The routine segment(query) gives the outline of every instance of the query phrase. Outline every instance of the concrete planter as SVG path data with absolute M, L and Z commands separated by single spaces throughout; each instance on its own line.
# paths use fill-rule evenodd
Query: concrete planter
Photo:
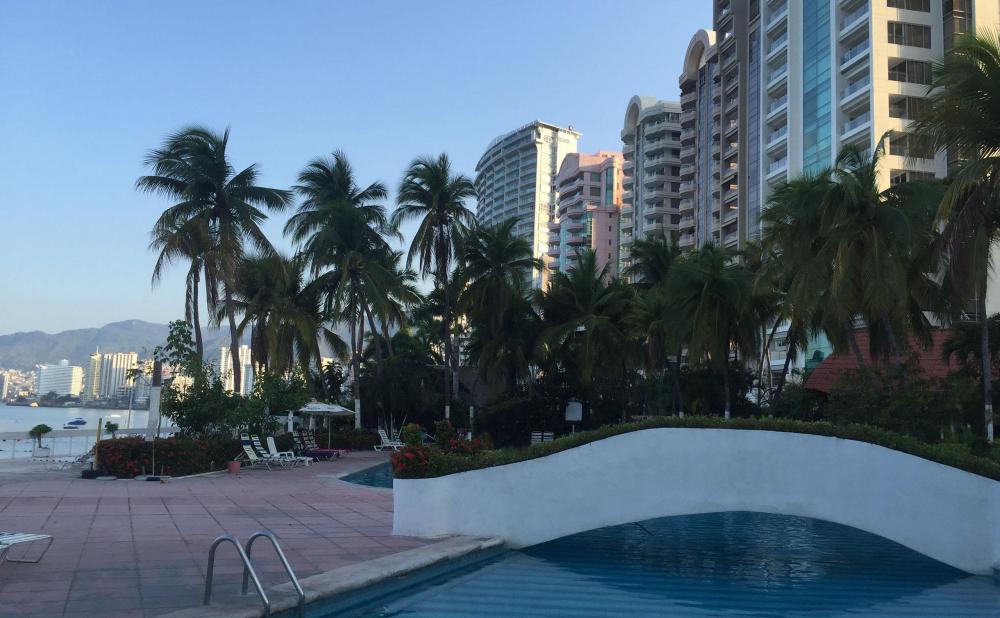
M 658 428 L 627 433 L 534 460 L 429 479 L 395 479 L 394 484 L 394 534 L 428 537 L 456 534 L 503 537 L 511 546 L 525 546 L 592 529 L 665 516 L 730 511 L 752 511 L 810 517 L 851 526 L 889 539 L 962 570 L 983 575 L 1000 569 L 1000 482 L 872 444 L 822 436 L 754 430 Z

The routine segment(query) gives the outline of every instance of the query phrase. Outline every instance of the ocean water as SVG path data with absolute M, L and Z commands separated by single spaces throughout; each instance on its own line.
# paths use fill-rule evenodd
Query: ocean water
M 87 451 L 95 442 L 99 418 L 102 424 L 108 421 L 114 422 L 124 429 L 129 418 L 129 411 L 89 408 L 28 407 L 0 405 L 0 461 L 13 458 L 30 457 L 33 449 L 33 441 L 29 439 L 18 439 L 9 435 L 11 433 L 27 434 L 30 429 L 39 424 L 48 424 L 53 430 L 61 431 L 65 422 L 82 417 L 88 424 L 74 431 L 79 434 L 72 437 L 51 437 L 43 439 L 42 444 L 53 449 L 52 456 L 78 455 Z M 130 427 L 145 429 L 148 417 L 148 410 L 132 410 Z

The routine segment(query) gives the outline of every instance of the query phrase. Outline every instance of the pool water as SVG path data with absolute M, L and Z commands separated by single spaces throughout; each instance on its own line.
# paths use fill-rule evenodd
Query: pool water
M 353 483 L 372 487 L 387 488 L 392 488 L 393 484 L 393 476 L 391 466 L 389 462 L 388 462 L 364 469 L 341 477 L 341 480 Z
M 705 616 L 736 615 L 748 617 L 963 616 L 1000 617 L 1000 585 L 989 577 L 971 576 L 880 537 L 837 524 L 805 518 L 744 512 L 730 512 L 656 519 L 582 533 L 503 555 L 365 604 L 348 615 L 425 617 L 444 616 Z

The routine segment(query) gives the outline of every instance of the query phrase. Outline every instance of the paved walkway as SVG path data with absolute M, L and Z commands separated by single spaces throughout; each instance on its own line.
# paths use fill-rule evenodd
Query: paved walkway
M 382 453 L 352 453 L 340 461 L 322 462 L 308 468 L 274 471 L 245 471 L 236 476 L 223 473 L 158 483 L 120 480 L 107 482 L 75 478 L 80 472 L 5 473 L 0 466 L 0 530 L 49 533 L 56 537 L 51 549 L 40 564 L 0 563 L 0 617 L 45 616 L 153 616 L 201 604 L 208 547 L 219 534 L 228 531 L 243 539 L 255 531 L 265 527 L 276 533 L 293 568 L 303 577 L 426 544 L 427 540 L 392 536 L 392 491 L 367 488 L 339 481 L 336 476 L 384 461 Z M 232 547 L 221 546 L 217 556 L 214 599 L 230 603 L 238 598 L 241 566 Z M 286 581 L 279 563 L 266 543 L 255 543 L 254 558 L 266 588 Z

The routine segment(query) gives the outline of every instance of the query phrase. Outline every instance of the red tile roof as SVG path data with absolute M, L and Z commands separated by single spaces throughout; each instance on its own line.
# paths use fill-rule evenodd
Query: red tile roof
M 941 359 L 941 351 L 944 343 L 951 335 L 951 329 L 940 329 L 932 332 L 932 345 L 925 350 L 916 340 L 911 340 L 910 347 L 924 378 L 942 378 L 958 368 L 958 363 L 951 359 L 947 363 Z M 845 354 L 834 353 L 823 360 L 809 376 L 805 383 L 806 388 L 826 393 L 830 392 L 844 371 L 858 369 L 854 354 L 849 352 Z M 872 358 L 869 352 L 869 336 L 868 329 L 855 331 L 856 339 L 866 365 L 872 366 Z

